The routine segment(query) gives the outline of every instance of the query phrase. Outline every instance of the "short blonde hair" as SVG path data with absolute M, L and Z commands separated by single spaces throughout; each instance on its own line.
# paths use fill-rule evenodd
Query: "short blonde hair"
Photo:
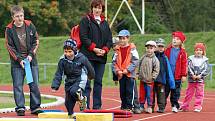
M 15 16 L 13 15 L 18 12 L 23 12 L 24 14 L 24 10 L 23 7 L 22 7 L 18 5 L 13 5 L 15 6 L 12 6 L 10 10 L 11 14 L 11 16 Z

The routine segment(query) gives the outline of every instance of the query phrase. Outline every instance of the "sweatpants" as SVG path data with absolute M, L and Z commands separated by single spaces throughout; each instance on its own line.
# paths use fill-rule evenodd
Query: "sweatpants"
M 73 110 L 75 106 L 77 99 L 78 101 L 77 91 L 81 88 L 79 87 L 80 81 L 77 81 L 73 83 L 68 83 L 64 86 L 66 86 L 65 94 L 66 92 L 65 99 L 65 105 L 68 112 L 68 115 L 72 115 L 74 112 Z
M 135 80 L 136 79 L 128 77 L 125 75 L 123 75 L 122 79 L 119 80 L 120 93 L 121 103 L 121 109 L 131 109 L 133 108 L 134 100 L 135 92 L 134 94 Z
M 175 107 L 179 109 L 180 107 L 179 103 L 178 103 L 180 96 L 181 88 L 182 84 L 181 86 L 181 80 L 175 80 L 175 89 L 170 89 L 170 87 L 167 83 L 165 89 L 165 96 L 166 98 L 165 107 L 167 103 L 167 99 L 170 93 L 170 97 L 171 107 Z
M 161 84 L 162 83 L 155 82 L 154 85 L 154 91 L 153 100 L 152 107 L 154 110 L 155 104 L 155 100 L 156 102 L 155 97 L 157 100 L 158 107 L 160 110 L 164 110 L 165 108 L 165 99 L 166 101 L 165 94 L 165 85 Z
M 203 100 L 204 96 L 204 83 L 201 83 L 196 82 L 192 83 L 188 83 L 188 88 L 187 86 L 185 98 L 182 105 L 181 104 L 181 108 L 185 110 L 189 110 L 189 105 L 191 101 L 194 94 L 195 92 L 195 98 L 194 109 L 202 109 Z

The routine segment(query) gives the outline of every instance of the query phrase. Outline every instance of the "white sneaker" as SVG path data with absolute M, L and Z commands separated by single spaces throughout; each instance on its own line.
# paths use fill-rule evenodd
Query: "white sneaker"
M 178 111 L 179 110 L 175 107 L 172 107 L 172 112 L 177 113 Z
M 201 112 L 202 108 L 200 109 L 194 109 L 194 112 Z
M 152 112 L 152 108 L 148 107 L 150 108 L 147 108 L 146 114 L 147 113 L 151 114 Z

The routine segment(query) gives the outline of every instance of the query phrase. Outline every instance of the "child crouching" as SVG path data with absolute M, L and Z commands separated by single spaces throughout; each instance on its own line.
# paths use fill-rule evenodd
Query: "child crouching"
M 85 87 L 82 84 L 84 83 L 81 81 L 88 81 L 85 79 L 86 80 L 81 80 L 84 78 L 81 76 L 86 76 L 85 74 L 83 75 L 82 75 L 84 70 L 87 74 L 88 78 L 93 79 L 95 75 L 94 69 L 93 68 L 87 58 L 81 53 L 77 51 L 77 47 L 76 42 L 71 39 L 69 39 L 64 42 L 64 48 L 63 46 L 64 52 L 64 56 L 60 58 L 59 62 L 58 63 L 58 67 L 54 78 L 51 86 L 52 90 L 52 92 L 57 92 L 55 91 L 59 89 L 61 83 L 63 74 L 66 76 L 65 83 L 65 105 L 68 112 L 69 118 L 74 113 L 73 109 L 76 103 L 76 101 L 85 100 L 85 98 L 82 98 L 81 100 L 82 91 Z

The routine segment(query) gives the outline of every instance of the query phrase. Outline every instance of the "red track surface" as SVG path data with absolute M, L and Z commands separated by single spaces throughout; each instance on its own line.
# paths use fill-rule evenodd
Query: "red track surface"
M 141 121 L 145 120 L 154 121 L 200 121 L 215 121 L 215 106 L 214 108 L 215 100 L 215 92 L 210 91 L 205 93 L 205 97 L 202 112 L 198 113 L 193 112 L 193 111 L 192 107 L 193 103 L 191 103 L 189 112 L 180 112 L 176 114 L 171 112 L 170 106 L 168 105 L 165 113 L 161 113 L 145 114 L 146 113 L 140 114 L 133 114 L 133 117 L 129 118 L 122 118 L 124 119 L 116 118 L 113 120 L 118 121 Z M 112 88 L 104 88 L 103 91 L 103 109 L 119 109 L 120 105 L 119 92 L 118 88 L 114 87 Z M 51 93 L 50 87 L 46 86 L 41 86 L 40 89 L 42 94 L 48 94 L 65 97 L 64 96 L 64 91 L 62 86 L 59 91 L 56 93 Z M 0 117 L 17 117 L 15 112 L 10 113 L 0 114 Z M 0 86 L 0 90 L 7 91 L 11 91 L 13 87 L 9 86 Z M 66 111 L 66 110 L 63 104 L 62 106 L 52 107 L 46 109 L 54 109 Z M 31 115 L 29 111 L 28 110 L 25 117 L 24 115 L 24 118 L 35 117 L 37 116 Z M 23 89 L 28 93 L 28 89 L 26 85 Z M 79 112 L 78 106 L 76 106 L 75 111 Z M 182 93 L 181 100 L 182 101 L 184 97 L 184 93 Z

